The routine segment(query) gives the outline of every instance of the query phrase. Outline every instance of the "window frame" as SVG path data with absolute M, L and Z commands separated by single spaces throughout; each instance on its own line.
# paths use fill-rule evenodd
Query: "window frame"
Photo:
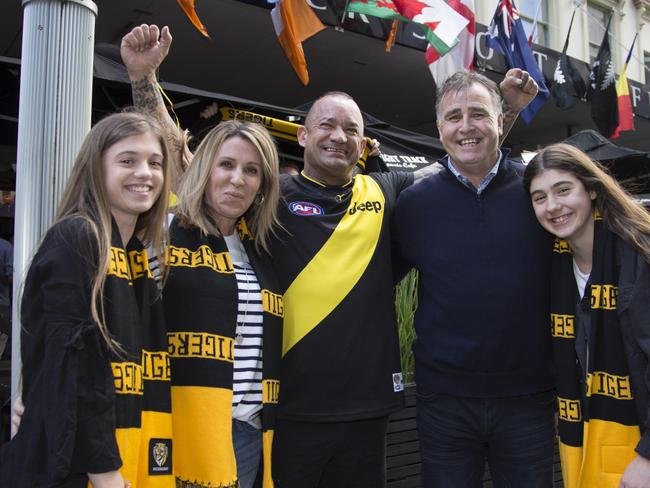
M 544 19 L 538 18 L 537 37 L 539 41 L 539 32 L 543 31 L 544 43 L 539 43 L 533 37 L 533 42 L 544 47 L 550 48 L 550 32 L 549 28 L 550 24 L 549 17 L 550 8 L 549 7 L 549 0 L 542 0 L 541 13 L 544 13 Z M 532 17 L 522 11 L 520 5 L 519 11 L 519 15 L 522 21 L 524 20 L 533 25 L 536 12 L 532 12 Z M 535 2 L 535 8 L 537 8 L 537 2 Z
M 589 18 L 591 14 L 591 9 L 597 10 L 603 13 L 605 22 L 604 27 L 606 28 L 607 15 L 614 15 L 614 9 L 606 6 L 599 2 L 588 1 L 586 5 L 587 21 L 587 27 L 586 31 L 587 39 L 587 60 L 589 65 L 593 65 L 593 63 L 597 57 L 598 51 L 602 42 L 602 32 L 599 33 L 599 39 L 596 43 L 592 43 L 590 36 L 591 32 L 589 29 Z M 608 33 L 611 55 L 614 56 L 614 52 L 616 51 L 615 46 L 612 46 L 612 31 L 614 27 L 612 22 Z M 593 58 L 591 54 L 591 47 L 597 48 Z

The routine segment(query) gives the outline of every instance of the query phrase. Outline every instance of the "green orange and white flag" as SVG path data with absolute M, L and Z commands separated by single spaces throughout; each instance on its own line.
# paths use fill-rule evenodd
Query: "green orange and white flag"
M 473 66 L 475 46 L 475 35 L 476 31 L 475 20 L 475 9 L 474 0 L 449 0 L 448 5 L 465 18 L 468 22 L 466 26 L 459 35 L 459 42 L 444 57 L 433 45 L 428 45 L 426 50 L 425 57 L 431 73 L 435 81 L 436 88 L 440 89 L 447 78 L 458 71 L 465 69 L 472 70 Z
M 304 86 L 309 83 L 309 75 L 302 45 L 305 40 L 325 28 L 306 1 L 307 0 L 280 0 L 272 10 L 271 15 L 275 31 L 281 45 L 294 70 Z
M 619 137 L 621 131 L 631 131 L 635 130 L 634 121 L 634 116 L 626 73 L 627 67 L 630 60 L 633 48 L 638 34 L 636 34 L 630 48 L 623 67 L 619 75 L 616 87 L 619 117 L 619 123 L 611 137 L 612 139 Z
M 429 43 L 435 47 L 441 55 L 446 54 L 458 41 L 458 36 L 468 23 L 468 20 L 453 9 L 443 0 L 350 0 L 345 11 L 363 14 L 385 19 L 393 19 L 420 24 L 423 28 L 425 36 Z

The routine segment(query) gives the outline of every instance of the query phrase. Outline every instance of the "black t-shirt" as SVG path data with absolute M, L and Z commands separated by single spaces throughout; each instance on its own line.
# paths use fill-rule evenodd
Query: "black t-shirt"
M 386 415 L 402 407 L 402 381 L 392 283 L 390 220 L 398 194 L 414 181 L 411 173 L 384 173 L 367 176 L 357 175 L 347 186 L 327 187 L 302 175 L 282 179 L 283 200 L 280 206 L 280 218 L 285 230 L 272 243 L 272 257 L 284 291 L 285 316 L 279 415 L 284 418 L 306 421 L 347 421 Z

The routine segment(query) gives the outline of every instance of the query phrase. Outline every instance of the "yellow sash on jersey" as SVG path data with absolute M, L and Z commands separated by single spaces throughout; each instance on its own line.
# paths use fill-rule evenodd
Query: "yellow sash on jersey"
M 381 231 L 385 205 L 384 196 L 377 182 L 367 176 L 357 175 L 353 186 L 351 202 L 345 214 L 328 240 L 291 284 L 284 296 L 285 309 L 283 339 L 283 356 L 296 344 L 327 317 L 349 293 L 364 273 L 375 251 Z M 380 205 L 367 205 L 376 202 Z

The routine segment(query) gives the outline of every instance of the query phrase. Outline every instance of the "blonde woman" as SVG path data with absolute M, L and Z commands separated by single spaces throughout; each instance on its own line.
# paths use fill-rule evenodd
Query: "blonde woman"
M 650 486 L 650 437 L 648 411 L 650 407 L 650 214 L 634 201 L 602 167 L 577 148 L 564 144 L 554 144 L 541 150 L 526 168 L 523 182 L 530 193 L 533 207 L 540 224 L 555 236 L 551 296 L 551 325 L 556 363 L 560 448 L 564 483 L 567 488 L 616 487 L 633 488 Z
M 0 456 L 0 485 L 10 487 L 86 487 L 90 481 L 94 488 L 153 488 L 174 486 L 171 468 L 171 424 L 167 346 L 161 306 L 149 268 L 144 243 L 162 253 L 168 200 L 168 154 L 162 130 L 154 120 L 139 114 L 110 115 L 95 125 L 84 141 L 73 168 L 54 223 L 41 242 L 27 274 L 21 306 L 24 415 L 15 438 L 3 447 Z
M 178 193 L 178 203 L 170 229 L 171 240 L 167 251 L 168 277 L 163 292 L 171 358 L 175 469 L 178 487 L 253 487 L 262 457 L 264 486 L 270 485 L 270 450 L 278 393 L 283 307 L 278 283 L 271 269 L 271 257 L 268 253 L 268 239 L 278 224 L 276 214 L 279 197 L 278 157 L 275 145 L 267 131 L 261 125 L 230 121 L 219 124 L 201 142 L 184 177 Z

